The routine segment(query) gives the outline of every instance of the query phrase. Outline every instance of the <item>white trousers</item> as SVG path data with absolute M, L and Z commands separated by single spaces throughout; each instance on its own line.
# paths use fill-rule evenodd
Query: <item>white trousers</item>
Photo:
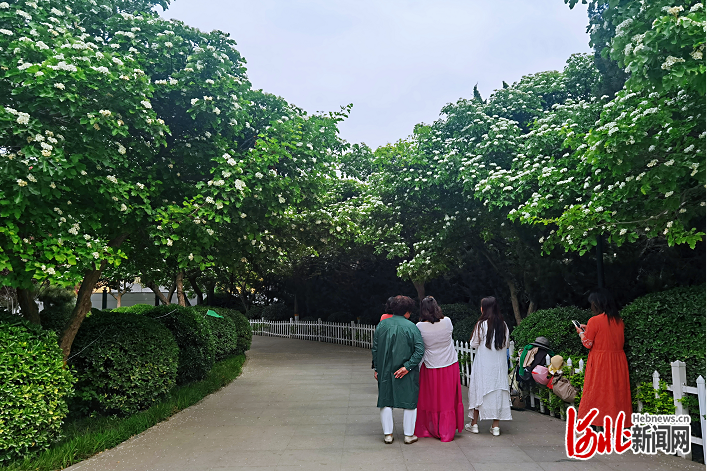
M 405 437 L 414 435 L 415 424 L 417 413 L 417 409 L 404 409 L 403 422 L 403 429 Z M 389 407 L 380 408 L 381 421 L 383 429 L 384 435 L 388 435 L 393 433 L 394 426 L 393 417 L 393 409 Z

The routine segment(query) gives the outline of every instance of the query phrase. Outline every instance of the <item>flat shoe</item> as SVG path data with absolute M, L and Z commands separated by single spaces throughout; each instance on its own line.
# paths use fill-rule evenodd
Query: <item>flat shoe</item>
M 384 436 L 384 443 L 387 444 L 392 444 L 394 440 L 394 436 L 391 434 Z
M 417 440 L 418 442 L 418 437 L 414 435 L 410 436 L 405 436 L 404 441 L 405 444 L 411 444 L 416 442 Z
M 478 434 L 479 432 L 478 424 L 471 425 L 473 424 L 470 423 L 465 425 L 465 430 L 469 431 L 467 432 Z
M 490 429 L 490 433 L 494 436 L 499 436 L 500 434 L 500 427 L 491 427 Z

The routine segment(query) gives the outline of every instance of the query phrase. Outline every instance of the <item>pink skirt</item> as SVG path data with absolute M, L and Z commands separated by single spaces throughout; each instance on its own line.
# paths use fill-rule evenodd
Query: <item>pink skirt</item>
M 443 442 L 453 441 L 456 430 L 463 431 L 464 427 L 464 409 L 462 398 L 459 364 L 455 362 L 454 364 L 441 368 L 428 369 L 423 363 L 421 367 L 419 384 L 420 384 L 415 432 L 418 437 L 433 437 L 438 438 Z

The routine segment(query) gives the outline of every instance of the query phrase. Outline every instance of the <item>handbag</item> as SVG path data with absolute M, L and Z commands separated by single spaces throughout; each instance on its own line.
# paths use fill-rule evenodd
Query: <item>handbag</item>
M 532 371 L 532 376 L 536 383 L 547 386 L 549 379 L 548 371 L 547 367 L 541 365 L 537 365 Z
M 575 398 L 578 391 L 570 382 L 568 378 L 561 374 L 558 374 L 552 377 L 552 389 L 553 393 L 559 397 L 562 401 L 569 403 L 574 403 Z

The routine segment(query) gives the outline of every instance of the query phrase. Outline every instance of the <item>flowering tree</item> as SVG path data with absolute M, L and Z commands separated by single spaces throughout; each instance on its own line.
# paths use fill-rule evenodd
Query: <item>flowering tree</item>
M 78 302 L 70 323 L 60 342 L 66 356 L 90 303 L 91 293 L 106 264 L 117 264 L 127 251 L 141 261 L 160 259 L 176 270 L 177 293 L 184 304 L 184 276 L 186 270 L 203 269 L 216 263 L 210 250 L 218 240 L 217 228 L 229 229 L 248 250 L 258 249 L 271 240 L 267 233 L 287 222 L 290 214 L 317 204 L 323 182 L 334 175 L 332 160 L 340 146 L 335 125 L 347 112 L 310 116 L 279 98 L 251 90 L 235 43 L 221 32 L 204 33 L 176 21 L 164 21 L 151 12 L 124 11 L 128 3 L 98 5 L 88 0 L 60 10 L 50 2 L 29 3 L 32 14 L 15 5 L 0 3 L 3 74 L 0 84 L 8 98 L 0 115 L 3 163 L 10 171 L 2 173 L 2 250 L 0 260 L 4 283 L 26 290 L 35 279 L 70 284 L 81 280 Z M 137 249 L 155 246 L 161 257 L 140 257 Z M 25 313 L 31 312 L 33 303 L 27 303 Z M 17 63 L 13 56 L 26 57 Z
M 80 322 L 90 306 L 90 295 L 103 267 L 119 260 L 123 256 L 118 248 L 128 235 L 127 229 L 138 223 L 150 208 L 151 189 L 144 183 L 152 179 L 151 167 L 155 148 L 164 145 L 167 128 L 157 117 L 151 105 L 152 86 L 132 54 L 101 46 L 79 26 L 81 20 L 62 2 L 44 2 L 40 5 L 30 1 L 22 3 L 0 3 L 0 84 L 3 106 L 0 112 L 0 152 L 3 170 L 0 174 L 0 267 L 3 284 L 17 287 L 24 314 L 37 323 L 36 307 L 27 293 L 33 282 L 51 281 L 56 284 L 72 285 L 83 279 L 75 315 Z M 67 336 L 73 340 L 78 323 Z

